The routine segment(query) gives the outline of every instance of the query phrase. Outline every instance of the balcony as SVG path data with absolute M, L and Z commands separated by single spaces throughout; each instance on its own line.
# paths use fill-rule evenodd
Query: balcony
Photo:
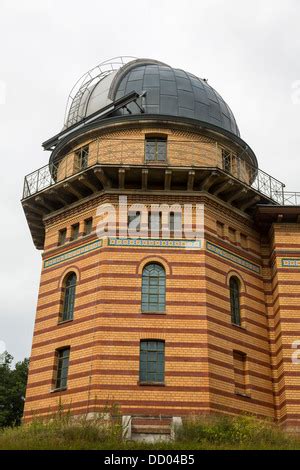
M 256 208 L 257 204 L 280 208 L 283 205 L 296 207 L 300 205 L 300 193 L 286 192 L 284 184 L 248 162 L 221 147 L 217 143 L 192 141 L 169 141 L 165 147 L 161 146 L 158 153 L 153 152 L 145 158 L 145 139 L 96 139 L 87 146 L 67 155 L 57 164 L 46 165 L 25 177 L 22 203 L 35 245 L 39 249 L 43 248 L 44 238 L 44 230 L 43 217 L 55 211 L 62 209 L 80 200 L 91 197 L 102 191 L 125 192 L 154 190 L 160 193 L 170 191 L 188 195 L 206 192 L 245 212 L 249 212 Z
M 241 158 L 228 152 L 222 153 L 222 149 L 216 145 L 213 152 L 210 148 L 204 152 L 200 142 L 184 141 L 167 143 L 166 161 L 145 161 L 144 155 L 145 151 L 144 140 L 132 139 L 109 139 L 103 140 L 97 139 L 90 145 L 91 151 L 85 161 L 84 167 L 75 160 L 74 153 L 69 154 L 58 164 L 47 165 L 25 176 L 23 195 L 23 200 L 38 194 L 51 187 L 68 180 L 84 170 L 97 166 L 112 166 L 116 164 L 120 167 L 124 165 L 132 167 L 156 167 L 160 166 L 176 168 L 189 167 L 193 169 L 220 169 L 242 183 L 268 199 L 275 204 L 284 205 L 300 205 L 300 193 L 284 191 L 285 185 L 280 181 L 260 169 L 255 167 Z

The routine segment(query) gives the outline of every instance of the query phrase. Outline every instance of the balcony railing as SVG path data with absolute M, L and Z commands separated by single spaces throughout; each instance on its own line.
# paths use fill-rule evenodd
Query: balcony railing
M 222 149 L 217 144 L 214 151 L 211 147 L 203 151 L 203 145 L 199 142 L 184 141 L 178 142 L 168 142 L 166 160 L 154 162 L 145 161 L 145 141 L 140 139 L 108 139 L 104 140 L 98 139 L 90 143 L 90 151 L 83 168 L 76 158 L 76 153 L 69 154 L 58 164 L 47 165 L 25 176 L 23 195 L 23 200 L 84 170 L 97 164 L 125 164 L 133 166 L 147 165 L 151 166 L 155 163 L 168 167 L 185 166 L 191 166 L 197 168 L 219 168 L 276 203 L 282 205 L 300 205 L 300 193 L 284 191 L 285 185 L 280 181 L 258 168 L 250 164 L 239 157 L 228 152 L 222 153 Z

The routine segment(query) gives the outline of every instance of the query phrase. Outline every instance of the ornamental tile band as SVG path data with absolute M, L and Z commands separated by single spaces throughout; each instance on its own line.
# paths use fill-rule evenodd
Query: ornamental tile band
M 285 258 L 281 259 L 281 267 L 286 268 L 300 268 L 300 258 Z
M 59 264 L 63 262 L 83 255 L 87 253 L 102 247 L 102 240 L 97 240 L 97 241 L 87 244 L 61 254 L 48 259 L 44 261 L 44 268 L 46 268 Z
M 249 270 L 258 274 L 260 274 L 261 270 L 260 266 L 250 262 L 220 247 L 209 242 L 206 242 L 206 246 L 207 250 L 219 256 L 243 267 Z
M 139 247 L 147 247 L 151 248 L 156 247 L 160 248 L 195 249 L 202 249 L 202 244 L 201 240 L 195 240 L 173 239 L 159 239 L 127 238 L 108 238 L 108 246 L 116 246 Z

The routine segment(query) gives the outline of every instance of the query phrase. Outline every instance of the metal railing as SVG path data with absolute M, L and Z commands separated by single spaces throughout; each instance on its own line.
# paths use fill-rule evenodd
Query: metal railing
M 214 148 L 210 145 L 206 147 L 200 142 L 183 141 L 177 142 L 168 142 L 166 149 L 166 160 L 154 162 L 145 159 L 145 141 L 141 139 L 97 139 L 89 144 L 89 152 L 88 157 L 83 168 L 76 156 L 76 152 L 69 153 L 59 164 L 49 164 L 25 176 L 24 182 L 23 199 L 30 197 L 84 170 L 97 164 L 108 164 L 147 165 L 151 166 L 155 163 L 166 166 L 180 166 L 200 168 L 219 168 L 230 174 L 238 180 L 280 205 L 300 205 L 300 193 L 284 191 L 285 185 L 280 181 L 239 157 L 221 148 L 217 144 Z
M 293 205 L 297 206 L 300 205 L 300 192 L 284 192 L 284 199 L 283 204 L 286 205 Z

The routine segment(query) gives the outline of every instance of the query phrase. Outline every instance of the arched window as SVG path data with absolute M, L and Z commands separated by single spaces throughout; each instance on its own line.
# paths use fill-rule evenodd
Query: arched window
M 240 304 L 240 282 L 238 278 L 234 276 L 230 278 L 229 288 L 230 286 L 230 295 L 231 315 L 231 319 L 232 323 L 236 325 L 241 326 Z
M 76 274 L 73 272 L 67 275 L 64 281 L 64 290 L 63 309 L 61 317 L 61 321 L 73 320 L 74 310 L 75 295 L 76 285 L 76 279 L 77 281 Z
M 165 270 L 161 265 L 156 263 L 152 263 L 145 266 L 143 270 L 142 277 L 142 312 L 165 312 L 165 302 L 166 280 Z

